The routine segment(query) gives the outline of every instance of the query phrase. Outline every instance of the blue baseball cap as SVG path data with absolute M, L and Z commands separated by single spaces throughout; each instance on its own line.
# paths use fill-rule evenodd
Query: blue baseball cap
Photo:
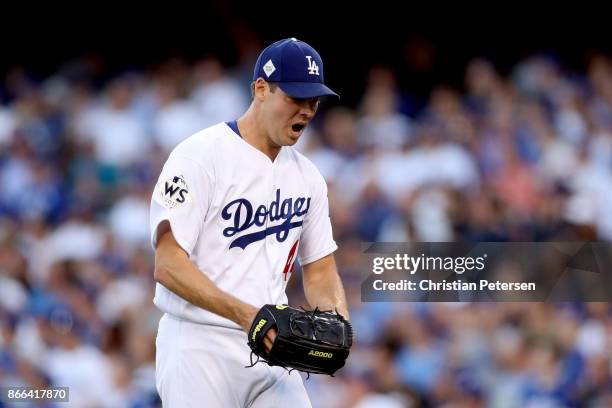
M 276 42 L 270 45 L 262 51 L 258 58 L 254 68 L 253 81 L 260 77 L 269 82 L 275 82 L 289 96 L 297 98 L 310 98 L 322 96 L 340 96 L 324 84 L 323 67 L 323 62 L 317 51 L 308 44 L 295 38 L 288 38 Z

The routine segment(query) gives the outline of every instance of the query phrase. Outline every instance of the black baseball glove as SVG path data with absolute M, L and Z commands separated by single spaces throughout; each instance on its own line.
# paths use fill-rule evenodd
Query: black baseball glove
M 248 344 L 253 352 L 271 366 L 279 366 L 290 369 L 295 369 L 309 373 L 324 374 L 332 375 L 345 364 L 352 342 L 353 331 L 349 322 L 336 312 L 315 310 L 309 311 L 294 308 L 284 305 L 272 305 L 268 304 L 261 308 L 255 318 L 248 334 Z M 269 353 L 266 352 L 263 340 L 267 331 L 273 327 L 277 330 L 277 336 Z

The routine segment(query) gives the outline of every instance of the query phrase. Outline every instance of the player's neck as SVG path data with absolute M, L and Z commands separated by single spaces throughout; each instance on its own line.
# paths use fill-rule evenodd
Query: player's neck
M 274 161 L 280 152 L 281 146 L 277 146 L 272 144 L 269 137 L 266 133 L 265 130 L 258 125 L 259 122 L 255 119 L 255 115 L 251 106 L 244 115 L 237 120 L 237 125 L 241 135 L 244 140 L 270 158 L 270 160 Z

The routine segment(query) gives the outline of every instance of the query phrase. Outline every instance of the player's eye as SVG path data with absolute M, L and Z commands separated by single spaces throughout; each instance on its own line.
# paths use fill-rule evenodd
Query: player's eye
M 304 106 L 305 104 L 311 108 L 311 109 L 315 110 L 319 107 L 320 99 L 318 98 L 298 98 L 290 97 L 291 101 L 295 104 L 300 106 Z

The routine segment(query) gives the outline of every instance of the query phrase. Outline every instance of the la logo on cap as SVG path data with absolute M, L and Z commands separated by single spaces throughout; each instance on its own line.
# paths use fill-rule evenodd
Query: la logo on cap
M 319 75 L 319 67 L 316 63 L 316 61 L 312 60 L 312 56 L 308 55 L 306 57 L 308 61 L 308 70 L 309 74 L 314 75 Z

